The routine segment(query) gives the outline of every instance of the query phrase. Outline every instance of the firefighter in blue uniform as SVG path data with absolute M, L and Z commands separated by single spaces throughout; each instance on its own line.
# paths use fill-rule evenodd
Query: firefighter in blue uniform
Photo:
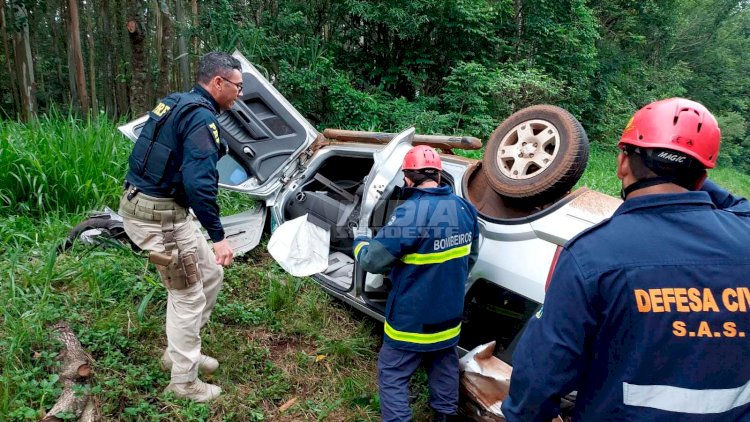
M 402 168 L 405 177 L 404 202 L 396 208 L 390 220 L 373 239 L 358 234 L 354 242 L 354 254 L 359 265 L 370 273 L 389 273 L 393 286 L 387 299 L 384 343 L 380 351 L 378 363 L 378 377 L 382 417 L 384 421 L 411 421 L 411 413 L 408 401 L 408 381 L 422 361 L 426 364 L 429 378 L 430 404 L 437 414 L 435 421 L 446 420 L 457 413 L 459 368 L 456 346 L 459 338 L 466 280 L 478 254 L 478 235 L 477 212 L 469 202 L 455 195 L 449 186 L 440 184 L 441 160 L 434 148 L 417 145 L 406 154 Z
M 231 264 L 233 252 L 224 236 L 217 203 L 218 182 L 217 161 L 227 151 L 222 142 L 216 114 L 222 110 L 230 109 L 242 90 L 241 63 L 229 54 L 213 52 L 202 57 L 198 64 L 196 85 L 190 92 L 170 94 L 151 111 L 130 156 L 124 194 L 121 198 L 119 212 L 123 217 L 124 228 L 131 240 L 142 249 L 150 252 L 149 260 L 155 264 L 168 291 L 166 323 L 167 347 L 161 359 L 164 366 L 171 370 L 171 382 L 165 391 L 203 403 L 220 395 L 221 388 L 198 380 L 198 372 L 211 373 L 217 369 L 219 361 L 201 353 L 200 328 L 208 321 L 223 281 L 222 267 Z M 192 208 L 198 220 L 207 231 L 213 243 L 212 251 L 187 208 Z
M 577 390 L 573 421 L 750 421 L 750 365 L 746 362 L 750 351 L 750 207 L 745 199 L 734 197 L 705 178 L 707 169 L 715 167 L 721 136 L 717 121 L 703 105 L 686 99 L 672 98 L 647 105 L 636 113 L 626 127 L 620 140 L 617 173 L 622 182 L 624 202 L 611 218 L 570 240 L 561 252 L 542 308 L 530 321 L 513 355 L 514 368 L 508 397 L 501 407 L 507 421 L 550 421 L 559 413 L 560 397 Z

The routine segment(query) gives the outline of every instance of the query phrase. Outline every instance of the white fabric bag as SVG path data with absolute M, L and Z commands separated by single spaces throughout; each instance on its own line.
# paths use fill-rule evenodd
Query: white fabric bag
M 299 277 L 308 276 L 324 271 L 328 266 L 328 259 L 330 244 L 330 232 L 308 221 L 306 214 L 300 217 L 285 222 L 274 231 L 267 245 L 268 251 L 280 266 L 291 275 Z

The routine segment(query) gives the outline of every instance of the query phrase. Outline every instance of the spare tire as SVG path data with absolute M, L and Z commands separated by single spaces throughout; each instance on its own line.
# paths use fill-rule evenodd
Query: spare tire
M 541 205 L 553 202 L 566 194 L 577 182 L 583 173 L 588 160 L 589 146 L 586 132 L 574 116 L 562 108 L 549 105 L 537 105 L 520 110 L 509 117 L 490 136 L 483 159 L 483 165 L 490 186 L 497 193 L 506 197 L 523 199 L 528 205 Z

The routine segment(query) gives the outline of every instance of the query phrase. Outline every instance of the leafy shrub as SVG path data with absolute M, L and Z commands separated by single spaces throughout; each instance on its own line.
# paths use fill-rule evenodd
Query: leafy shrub
M 476 62 L 462 62 L 453 68 L 451 74 L 444 79 L 446 83 L 441 98 L 444 107 L 454 124 L 454 132 L 461 132 L 486 138 L 500 122 L 519 109 L 532 105 L 542 103 L 558 104 L 564 85 L 538 69 L 521 64 L 515 65 L 511 64 L 492 69 Z

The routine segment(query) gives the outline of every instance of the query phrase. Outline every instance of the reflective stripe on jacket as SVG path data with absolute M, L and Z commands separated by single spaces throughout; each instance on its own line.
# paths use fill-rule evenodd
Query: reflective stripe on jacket
M 705 192 L 647 195 L 628 199 L 615 213 L 612 218 L 569 241 L 561 254 L 541 311 L 531 319 L 513 355 L 513 372 L 509 397 L 501 406 L 507 421 L 549 421 L 558 414 L 560 397 L 577 389 L 574 421 L 750 421 L 750 366 L 747 362 L 750 344 L 750 214 L 747 201 L 730 197 L 709 181 Z
M 407 188 L 403 191 L 407 197 L 406 201 L 396 208 L 390 220 L 372 240 L 362 237 L 355 238 L 354 249 L 356 261 L 367 271 L 373 273 L 389 273 L 393 286 L 389 294 L 386 307 L 385 340 L 394 348 L 405 350 L 424 351 L 437 350 L 455 345 L 459 339 L 465 286 L 469 272 L 475 261 L 478 253 L 478 235 L 477 212 L 471 204 L 452 193 L 449 185 L 433 188 Z

